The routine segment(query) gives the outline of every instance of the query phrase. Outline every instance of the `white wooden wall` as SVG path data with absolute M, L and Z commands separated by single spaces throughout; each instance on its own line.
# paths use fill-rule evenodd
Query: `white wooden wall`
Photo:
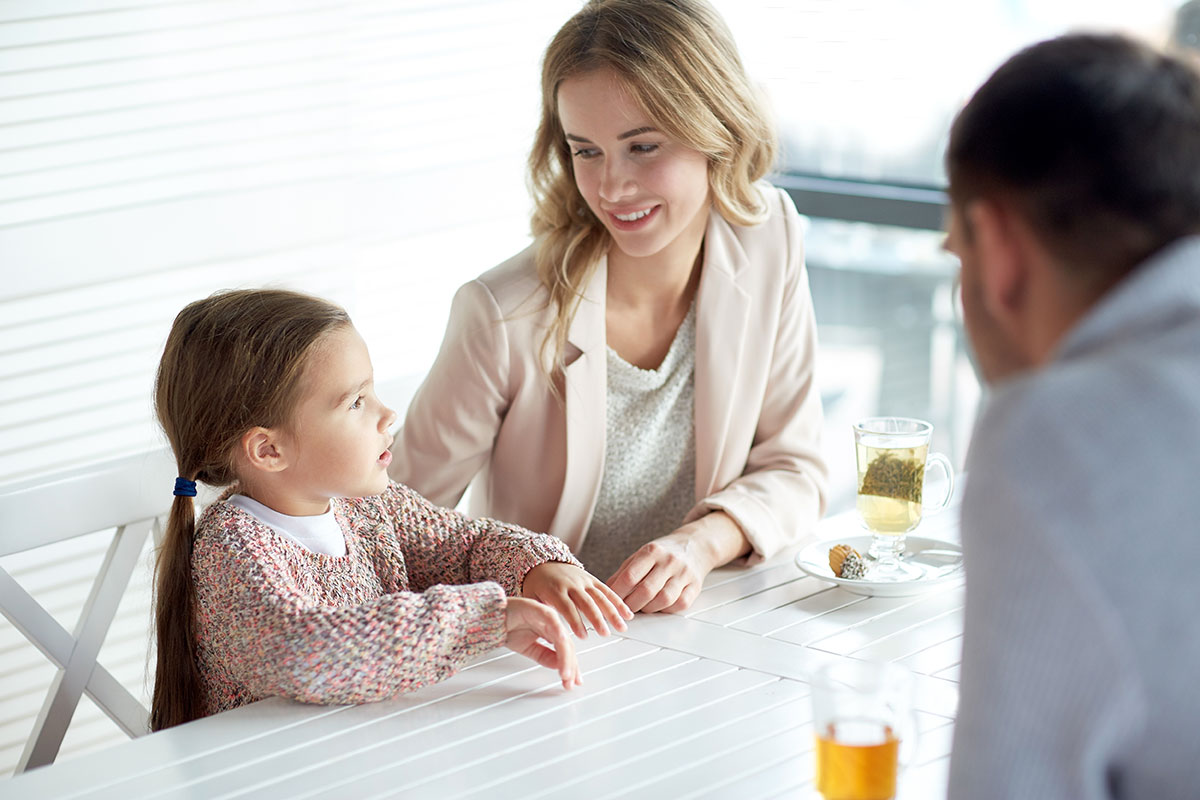
M 347 306 L 371 348 L 377 372 L 384 382 L 419 378 L 437 350 L 453 288 L 526 245 L 528 210 L 523 166 L 538 110 L 538 61 L 551 34 L 580 4 L 575 0 L 6 0 L 0 3 L 0 482 L 144 448 L 160 441 L 149 411 L 152 375 L 171 319 L 185 303 L 227 286 L 286 285 L 324 294 Z M 83 540 L 5 559 L 2 565 L 71 628 L 108 540 L 102 532 Z M 0 617 L 0 776 L 11 772 L 53 672 L 45 660 Z M 127 595 L 100 660 L 133 691 L 146 693 L 149 560 Z M 123 736 L 84 699 L 60 758 L 105 745 Z
M 157 435 L 148 418 L 149 382 L 169 322 L 181 305 L 221 287 L 281 283 L 322 293 L 347 305 L 372 347 L 381 378 L 421 373 L 438 345 L 452 287 L 524 246 L 528 205 L 522 167 L 537 108 L 538 58 L 552 31 L 578 6 L 571 0 L 405 0 L 350 2 L 291 0 L 12 0 L 0 4 L 0 434 L 0 482 L 76 461 L 143 447 Z

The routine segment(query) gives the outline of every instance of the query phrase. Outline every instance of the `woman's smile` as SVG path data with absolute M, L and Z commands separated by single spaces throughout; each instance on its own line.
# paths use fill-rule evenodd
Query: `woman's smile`
M 632 231 L 639 230 L 649 225 L 656 216 L 661 206 L 655 205 L 645 209 L 620 213 L 613 211 L 608 212 L 610 224 L 622 231 Z

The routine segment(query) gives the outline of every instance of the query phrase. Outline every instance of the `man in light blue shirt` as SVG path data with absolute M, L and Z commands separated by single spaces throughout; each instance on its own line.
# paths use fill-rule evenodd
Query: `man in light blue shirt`
M 962 527 L 968 578 L 960 702 L 950 776 L 951 798 L 1200 798 L 1200 342 L 1200 79 L 1187 64 L 1120 37 L 1073 35 L 1035 45 L 1014 56 L 983 85 L 955 121 L 946 155 L 952 204 L 947 247 L 961 258 L 964 318 L 981 370 L 993 389 L 972 440 Z

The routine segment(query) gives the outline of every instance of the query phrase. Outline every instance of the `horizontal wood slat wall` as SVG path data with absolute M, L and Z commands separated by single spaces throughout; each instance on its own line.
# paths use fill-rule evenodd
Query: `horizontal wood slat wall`
M 0 482 L 157 443 L 149 407 L 150 380 L 170 321 L 181 306 L 216 289 L 239 285 L 287 285 L 326 295 L 348 306 L 371 346 L 381 378 L 420 375 L 436 351 L 453 287 L 523 247 L 528 240 L 524 159 L 536 120 L 538 59 L 550 34 L 578 5 L 564 0 L 476 0 L 472 2 L 320 2 L 316 0 L 224 0 L 107 3 L 25 0 L 0 7 L 0 462 Z
M 523 164 L 536 122 L 540 55 L 554 30 L 580 6 L 578 0 L 393 0 L 389 2 L 294 0 L 11 0 L 0 5 L 0 483 L 158 445 L 150 398 L 152 377 L 169 324 L 182 305 L 226 286 L 284 285 L 318 293 L 345 304 L 371 347 L 378 378 L 390 386 L 410 386 L 437 353 L 453 288 L 525 246 L 529 222 Z M 12 771 L 54 671 L 45 659 L 0 617 L 0 776 Z M 3 559 L 3 565 L 70 628 L 112 532 Z M 151 554 L 148 548 L 99 658 L 136 696 L 146 697 Z M 60 759 L 119 741 L 123 735 L 85 698 L 67 736 Z M 403 411 L 406 394 L 387 398 Z

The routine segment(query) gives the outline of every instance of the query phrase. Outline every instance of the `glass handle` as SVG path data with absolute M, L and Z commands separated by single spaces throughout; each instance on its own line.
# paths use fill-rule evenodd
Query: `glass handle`
M 897 755 L 897 774 L 903 774 L 915 763 L 920 744 L 920 732 L 915 709 L 902 716 L 903 721 L 900 726 L 901 740 Z
M 935 465 L 941 468 L 944 474 L 946 488 L 944 496 L 938 504 L 931 504 L 923 499 L 923 512 L 932 514 L 944 510 L 948 505 L 954 493 L 954 470 L 948 458 L 939 453 L 929 455 L 925 468 L 925 482 L 928 483 L 928 476 L 930 471 Z

